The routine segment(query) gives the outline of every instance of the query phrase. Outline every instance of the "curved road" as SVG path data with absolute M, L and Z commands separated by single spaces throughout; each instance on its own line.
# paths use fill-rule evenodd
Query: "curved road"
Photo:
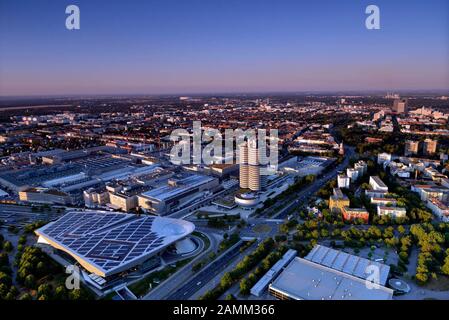
M 214 236 L 201 231 L 202 233 L 207 235 L 210 241 L 210 245 L 208 249 L 200 254 L 176 272 L 171 276 L 156 287 L 148 293 L 141 299 L 146 300 L 161 300 L 181 285 L 186 282 L 194 276 L 194 272 L 192 270 L 192 266 L 197 262 L 207 256 L 212 250 L 215 251 L 218 246 L 218 242 Z

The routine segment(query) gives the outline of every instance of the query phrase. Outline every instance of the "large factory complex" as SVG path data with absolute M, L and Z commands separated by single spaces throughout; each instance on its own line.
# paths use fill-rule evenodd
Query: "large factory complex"
M 235 191 L 231 204 L 219 207 L 223 214 L 232 215 L 241 211 L 252 211 L 270 196 L 274 196 L 294 182 L 294 177 L 320 173 L 332 163 L 335 159 L 322 157 L 291 157 L 283 160 L 275 170 L 267 170 L 268 167 L 261 164 L 262 155 L 257 147 L 249 143 L 239 146 L 240 155 L 239 162 L 235 164 L 188 165 L 182 166 L 173 165 L 166 154 L 155 156 L 150 152 L 143 151 L 130 153 L 123 149 L 111 146 L 103 146 L 71 151 L 57 150 L 30 154 L 29 158 L 17 159 L 19 163 L 26 162 L 32 165 L 11 168 L 0 172 L 0 186 L 6 198 L 26 204 L 75 206 L 95 209 L 127 212 L 141 210 L 147 213 L 163 216 L 184 210 L 191 212 L 199 208 L 196 204 L 217 200 L 215 195 L 229 189 Z M 224 203 L 219 199 L 214 203 Z M 238 210 L 231 211 L 237 206 Z
M 52 152 L 36 153 L 23 161 L 32 161 L 32 165 L 24 168 L 13 168 L 0 172 L 0 183 L 6 194 L 20 204 L 65 206 L 67 213 L 35 231 L 38 238 L 38 245 L 45 249 L 53 258 L 65 265 L 79 265 L 84 282 L 101 294 L 148 273 L 167 263 L 166 258 L 170 261 L 196 255 L 202 248 L 200 239 L 192 234 L 195 228 L 194 223 L 177 218 L 205 212 L 209 217 L 234 215 L 246 220 L 268 199 L 273 199 L 297 181 L 297 177 L 319 174 L 334 162 L 333 158 L 306 156 L 285 158 L 274 171 L 263 164 L 263 156 L 256 144 L 247 143 L 239 147 L 240 154 L 239 163 L 231 165 L 216 164 L 176 166 L 164 154 L 155 157 L 145 152 L 125 152 L 121 149 L 109 146 L 97 147 L 73 151 L 56 150 Z M 302 281 L 288 277 L 291 269 L 300 267 L 294 276 L 300 276 L 305 269 L 304 264 L 296 256 L 296 252 L 290 251 L 289 255 L 277 264 L 276 276 L 268 276 L 256 291 L 268 291 L 274 296 L 280 298 L 297 298 L 301 295 L 290 291 L 284 285 Z

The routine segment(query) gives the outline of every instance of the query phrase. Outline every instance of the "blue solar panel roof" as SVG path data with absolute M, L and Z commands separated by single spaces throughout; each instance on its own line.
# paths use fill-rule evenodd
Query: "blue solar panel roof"
M 124 266 L 130 266 L 134 263 L 149 257 L 153 253 L 155 253 L 192 232 L 194 228 L 193 224 L 182 220 L 151 216 L 92 211 L 87 212 L 69 212 L 58 220 L 39 229 L 35 232 L 52 245 L 56 244 L 75 258 L 91 265 L 93 270 L 100 269 L 103 276 L 121 271 Z

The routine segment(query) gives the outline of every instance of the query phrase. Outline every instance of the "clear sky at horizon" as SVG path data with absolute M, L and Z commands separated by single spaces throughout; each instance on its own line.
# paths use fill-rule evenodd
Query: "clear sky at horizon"
M 0 0 L 0 95 L 133 94 L 196 93 L 275 91 L 394 90 L 412 90 L 449 89 L 449 0 L 410 1 L 404 0 L 307 0 L 144 0 L 117 1 L 111 0 Z M 65 28 L 65 7 L 71 4 L 79 5 L 81 13 L 81 30 L 70 31 Z M 379 5 L 381 12 L 381 30 L 366 30 L 365 25 L 365 7 L 370 4 Z

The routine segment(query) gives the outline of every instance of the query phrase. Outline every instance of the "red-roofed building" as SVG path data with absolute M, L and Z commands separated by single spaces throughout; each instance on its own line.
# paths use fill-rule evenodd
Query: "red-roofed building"
M 344 221 L 353 221 L 357 219 L 360 219 L 364 221 L 364 223 L 368 223 L 369 219 L 369 214 L 367 210 L 363 208 L 354 208 L 344 207 L 342 211 Z

